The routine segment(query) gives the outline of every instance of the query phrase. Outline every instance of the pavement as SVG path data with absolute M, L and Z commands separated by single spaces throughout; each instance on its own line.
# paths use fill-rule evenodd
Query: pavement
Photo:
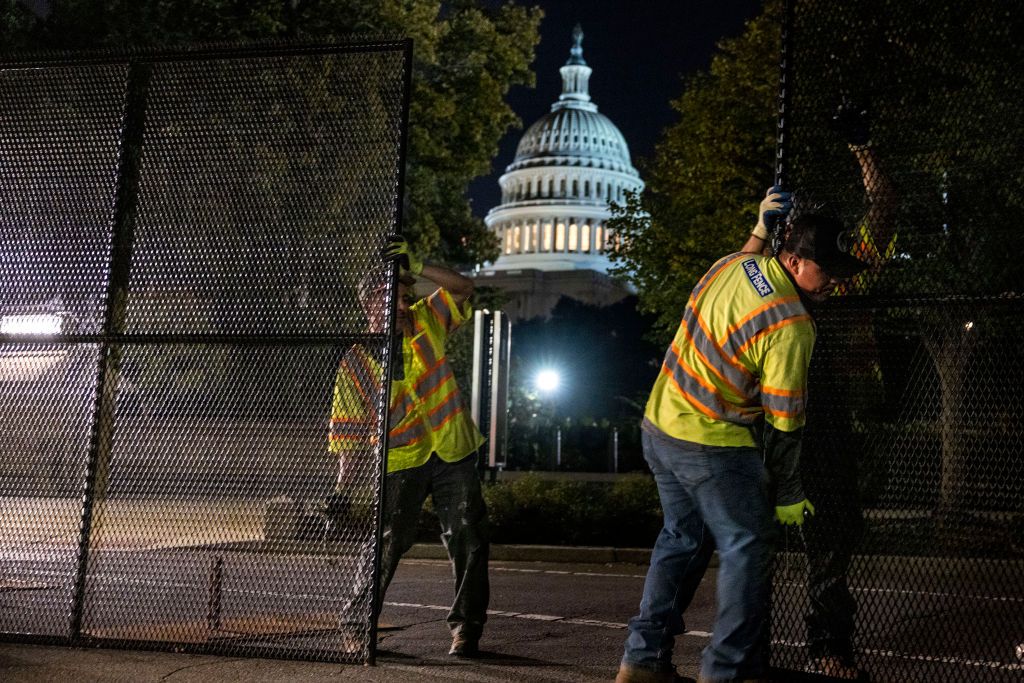
M 447 656 L 449 637 L 445 620 L 451 598 L 451 570 L 440 545 L 418 545 L 403 560 L 384 601 L 375 666 L 348 665 L 242 657 L 0 643 L 0 682 L 26 682 L 275 681 L 337 680 L 379 682 L 459 681 L 564 683 L 612 681 L 621 654 L 627 622 L 639 605 L 649 550 L 529 546 L 492 546 L 490 612 L 479 659 L 463 660 Z M 1009 579 L 1019 573 L 1018 563 L 857 556 L 853 590 L 859 604 L 861 665 L 872 672 L 874 683 L 917 681 L 1024 681 L 1024 669 L 1014 649 L 1024 640 L 1020 618 L 1024 605 L 1024 587 Z M 780 681 L 812 680 L 797 674 L 805 662 L 803 613 L 806 606 L 804 557 L 783 555 L 776 567 L 773 612 L 773 660 L 789 669 Z M 696 677 L 700 654 L 712 630 L 717 572 L 709 571 L 685 615 L 687 632 L 677 639 L 673 658 L 681 674 Z M 12 586 L 0 591 L 0 621 L 11 619 L 31 605 L 32 587 Z M 152 584 L 140 580 L 137 595 L 153 600 Z M 179 589 L 177 604 L 186 605 L 188 596 Z M 134 590 L 129 584 L 115 590 Z
M 418 544 L 405 557 L 388 592 L 382 615 L 376 664 L 367 666 L 130 650 L 72 648 L 53 645 L 0 643 L 0 681 L 51 683 L 55 681 L 97 682 L 284 681 L 331 680 L 380 682 L 459 681 L 493 682 L 506 681 L 570 682 L 610 681 L 614 676 L 625 635 L 625 621 L 637 607 L 650 550 L 576 547 L 524 546 L 492 546 L 491 579 L 491 611 L 480 658 L 466 661 L 446 655 L 450 639 L 444 622 L 451 591 L 450 567 L 441 545 Z M 706 639 L 706 630 L 676 648 L 681 657 L 695 664 Z M 713 592 L 709 592 L 694 605 L 709 624 Z

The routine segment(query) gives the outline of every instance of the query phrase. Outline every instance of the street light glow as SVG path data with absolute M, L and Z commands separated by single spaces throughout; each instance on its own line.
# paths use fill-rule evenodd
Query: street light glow
M 26 315 L 12 315 L 4 316 L 0 322 L 0 333 L 15 335 L 55 335 L 59 333 L 61 328 L 61 320 L 60 316 L 49 314 L 30 314 Z
M 556 370 L 550 369 L 545 369 L 538 372 L 535 378 L 535 383 L 537 390 L 543 393 L 550 393 L 558 389 L 561 383 L 561 379 L 560 375 Z

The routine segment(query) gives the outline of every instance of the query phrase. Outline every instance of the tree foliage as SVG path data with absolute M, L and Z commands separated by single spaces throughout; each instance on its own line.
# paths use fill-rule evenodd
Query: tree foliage
M 623 239 L 623 248 L 615 255 L 617 272 L 636 283 L 642 308 L 658 315 L 658 328 L 673 331 L 692 287 L 716 259 L 737 249 L 756 220 L 757 203 L 772 179 L 777 81 L 779 18 L 777 3 L 769 3 L 766 12 L 748 23 L 742 36 L 721 42 L 708 72 L 698 73 L 687 81 L 684 94 L 671 104 L 681 119 L 663 133 L 652 161 L 642 168 L 648 188 L 642 196 L 631 195 L 623 206 L 616 207 L 610 225 Z
M 534 76 L 530 66 L 539 36 L 540 9 L 507 4 L 499 6 L 474 0 L 259 0 L 243 3 L 232 0 L 67 0 L 51 3 L 50 13 L 39 17 L 24 4 L 6 0 L 0 23 L 0 42 L 9 51 L 175 46 L 197 43 L 238 43 L 284 39 L 328 41 L 388 36 L 410 36 L 414 41 L 414 63 L 405 199 L 406 233 L 422 252 L 454 263 L 475 263 L 497 257 L 497 243 L 480 220 L 472 215 L 466 192 L 470 180 L 488 172 L 503 133 L 520 122 L 504 99 L 511 85 L 533 85 Z

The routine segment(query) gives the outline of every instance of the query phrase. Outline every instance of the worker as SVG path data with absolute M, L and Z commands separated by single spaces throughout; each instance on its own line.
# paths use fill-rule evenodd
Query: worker
M 384 256 L 401 263 L 394 334 L 401 339 L 395 346 L 387 427 L 386 479 L 384 483 L 379 588 L 380 604 L 402 556 L 415 542 L 421 509 L 429 495 L 441 525 L 441 538 L 452 564 L 455 578 L 455 598 L 446 619 L 453 640 L 448 654 L 461 657 L 477 656 L 489 599 L 488 563 L 489 545 L 485 531 L 486 513 L 477 466 L 477 451 L 484 439 L 469 415 L 446 354 L 448 337 L 472 315 L 468 299 L 473 290 L 473 281 L 446 267 L 423 263 L 403 238 L 395 236 Z M 367 439 L 372 440 L 382 393 L 379 381 L 384 374 L 378 356 L 364 346 L 356 344 L 342 359 L 337 377 L 331 417 L 330 450 L 339 458 L 339 490 L 355 484 L 360 477 L 366 478 Z M 379 334 L 387 330 L 389 306 L 385 296 L 387 279 L 370 274 L 360 285 L 359 297 L 368 318 L 369 332 Z M 416 275 L 432 282 L 437 288 L 425 298 L 410 302 Z
M 739 252 L 717 261 L 694 288 L 645 409 L 642 438 L 644 455 L 657 484 L 665 521 L 654 547 L 638 615 L 632 619 L 616 683 L 665 682 L 676 681 L 671 659 L 674 638 L 685 630 L 682 617 L 707 567 L 712 541 L 719 553 L 716 620 L 710 643 L 703 651 L 700 682 L 759 680 L 766 674 L 765 637 L 775 519 L 799 526 L 815 509 L 803 492 L 799 474 L 801 436 L 805 418 L 807 372 L 816 332 L 807 307 L 826 299 L 839 284 L 862 270 L 866 265 L 841 248 L 846 231 L 834 217 L 809 211 L 791 221 L 777 257 Z M 785 217 L 792 206 L 790 194 L 771 188 L 759 208 L 759 221 L 753 233 L 766 240 L 772 223 Z

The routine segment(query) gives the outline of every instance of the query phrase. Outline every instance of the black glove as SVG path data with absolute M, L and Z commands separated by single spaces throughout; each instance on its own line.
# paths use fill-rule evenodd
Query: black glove
M 854 148 L 866 147 L 870 145 L 870 118 L 867 106 L 845 99 L 836 109 L 831 120 L 831 126 L 836 132 L 848 145 Z

